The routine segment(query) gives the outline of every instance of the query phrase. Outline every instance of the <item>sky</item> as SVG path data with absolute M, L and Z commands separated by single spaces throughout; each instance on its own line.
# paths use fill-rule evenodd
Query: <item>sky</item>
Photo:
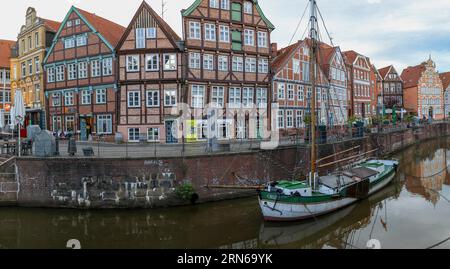
M 373 64 L 380 68 L 393 64 L 399 72 L 408 66 L 416 65 L 426 60 L 431 56 L 435 61 L 440 72 L 450 71 L 450 0 L 317 0 L 318 5 L 334 44 L 340 46 L 342 50 L 354 50 L 370 58 Z M 0 18 L 0 39 L 15 39 L 21 26 L 25 21 L 26 9 L 31 6 L 37 10 L 38 16 L 49 19 L 62 21 L 70 7 L 74 5 L 120 24 L 126 27 L 129 23 L 142 0 L 10 0 L 8 12 L 4 12 Z M 307 27 L 308 12 L 295 36 L 295 30 L 309 1 L 305 0 L 258 0 L 265 14 L 276 27 L 271 37 L 272 41 L 278 43 L 278 48 L 288 46 L 292 37 L 296 40 L 301 39 Z M 181 16 L 180 11 L 189 7 L 195 0 L 165 0 L 166 4 L 165 19 L 181 37 Z M 161 0 L 146 0 L 157 12 L 161 13 Z M 323 41 L 329 42 L 325 29 L 321 24 L 321 29 Z

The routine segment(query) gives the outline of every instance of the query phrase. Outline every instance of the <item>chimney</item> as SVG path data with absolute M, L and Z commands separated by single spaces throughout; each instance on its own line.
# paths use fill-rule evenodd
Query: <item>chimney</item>
M 276 43 L 271 43 L 271 54 L 272 58 L 275 58 L 277 56 L 278 48 L 278 44 Z

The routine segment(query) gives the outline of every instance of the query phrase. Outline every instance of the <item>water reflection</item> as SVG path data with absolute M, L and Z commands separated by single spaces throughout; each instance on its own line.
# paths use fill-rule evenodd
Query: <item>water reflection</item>
M 365 248 L 368 240 L 374 238 L 379 240 L 384 248 L 425 248 L 443 240 L 450 235 L 450 204 L 444 197 L 450 197 L 450 171 L 448 167 L 449 154 L 447 138 L 408 148 L 394 157 L 401 159 L 401 165 L 395 182 L 366 200 L 335 213 L 307 222 L 284 224 L 263 223 L 255 198 L 196 206 L 156 210 L 93 211 L 52 210 L 34 209 L 0 208 L 0 248 L 64 248 L 68 239 L 80 239 L 83 248 L 284 248 Z M 439 247 L 450 248 L 448 241 Z

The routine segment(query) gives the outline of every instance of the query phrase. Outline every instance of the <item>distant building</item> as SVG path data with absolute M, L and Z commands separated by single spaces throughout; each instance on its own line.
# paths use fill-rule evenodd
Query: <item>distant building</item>
M 0 108 L 4 113 L 4 120 L 3 125 L 5 126 L 11 123 L 10 113 L 11 103 L 11 88 L 10 84 L 11 80 L 10 59 L 11 51 L 14 46 L 16 42 L 8 40 L 0 40 Z
M 403 108 L 403 81 L 393 65 L 386 67 L 378 70 L 381 80 L 381 92 L 378 93 L 377 99 L 383 102 L 385 109 L 392 109 L 395 107 L 398 112 Z
M 14 98 L 14 92 L 19 90 L 22 91 L 26 108 L 26 112 L 25 127 L 31 124 L 40 126 L 42 129 L 46 128 L 45 100 L 44 93 L 44 73 L 42 69 L 42 64 L 48 48 L 51 46 L 54 37 L 60 26 L 60 22 L 58 22 L 38 17 L 35 9 L 31 7 L 27 9 L 25 23 L 20 29 L 17 41 L 17 45 L 12 56 L 11 63 L 13 73 L 13 77 L 11 81 L 12 98 Z
M 404 83 L 404 106 L 407 111 L 421 118 L 425 117 L 439 120 L 444 118 L 444 97 L 443 86 L 439 74 L 436 70 L 436 66 L 434 62 L 431 58 L 427 61 L 415 66 L 406 68 L 402 73 L 401 77 Z
M 450 72 L 445 72 L 447 73 L 442 73 L 440 74 L 440 78 L 443 84 L 444 98 L 444 105 L 445 117 L 450 117 Z
M 111 139 L 117 129 L 118 115 L 118 106 L 117 61 L 115 48 L 126 28 L 106 19 L 73 6 L 67 14 L 44 61 L 46 77 L 45 94 L 47 101 L 48 118 L 50 130 L 55 132 L 62 131 L 79 135 L 81 140 L 86 140 L 90 134 L 104 135 Z
M 166 22 L 144 1 L 139 8 L 129 25 L 117 47 L 119 67 L 120 101 L 120 114 L 118 132 L 122 133 L 126 141 L 135 142 L 142 140 L 150 142 L 173 143 L 178 143 L 175 122 L 179 115 L 172 110 L 177 107 L 179 101 L 183 99 L 185 62 L 182 40 Z

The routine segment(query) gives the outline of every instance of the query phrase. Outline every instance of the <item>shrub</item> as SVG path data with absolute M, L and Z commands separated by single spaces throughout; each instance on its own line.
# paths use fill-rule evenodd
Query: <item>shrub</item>
M 180 199 L 187 200 L 191 200 L 195 193 L 195 190 L 192 184 L 190 183 L 185 183 L 181 185 L 177 187 L 176 186 L 175 193 Z

